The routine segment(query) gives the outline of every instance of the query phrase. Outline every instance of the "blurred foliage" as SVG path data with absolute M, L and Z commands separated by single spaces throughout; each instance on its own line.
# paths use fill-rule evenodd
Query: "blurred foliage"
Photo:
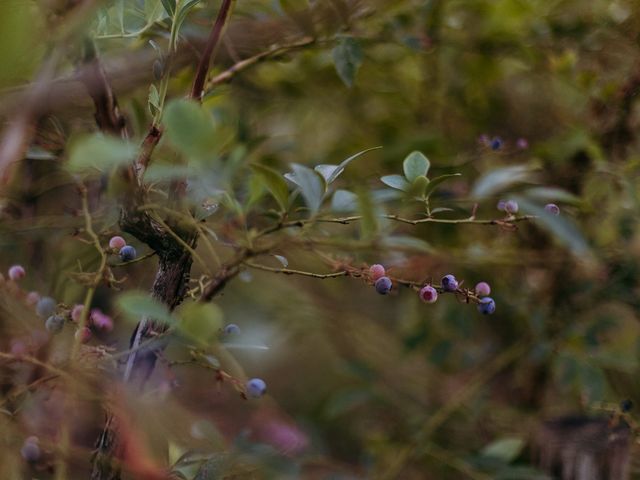
M 541 420 L 569 413 L 595 414 L 628 398 L 640 406 L 640 116 L 635 100 L 640 84 L 640 8 L 633 0 L 397 0 L 239 1 L 213 67 L 212 77 L 253 55 L 310 38 L 315 40 L 266 57 L 206 90 L 202 105 L 182 99 L 189 90 L 196 62 L 188 56 L 201 49 L 220 2 L 155 0 L 93 2 L 8 0 L 0 5 L 0 87 L 7 106 L 38 77 L 52 51 L 61 51 L 56 70 L 59 89 L 80 69 L 86 41 L 95 42 L 130 128 L 129 141 L 107 137 L 96 130 L 90 96 L 75 83 L 37 123 L 34 139 L 3 190 L 0 244 L 4 266 L 23 264 L 28 274 L 19 286 L 7 280 L 0 291 L 1 332 L 0 478 L 60 478 L 60 457 L 71 478 L 86 478 L 107 405 L 119 412 L 138 456 L 185 479 L 242 478 L 548 478 L 537 467 L 532 433 Z M 126 266 L 87 243 L 86 212 L 103 247 L 117 233 L 123 188 L 119 167 L 131 160 L 154 118 L 161 116 L 164 134 L 145 177 L 150 211 L 182 232 L 196 225 L 200 234 L 186 302 L 173 314 L 144 295 L 154 280 L 156 262 L 150 249 L 130 235 L 124 235 L 144 259 Z M 488 281 L 498 308 L 491 317 L 445 294 L 433 305 L 422 304 L 413 290 L 396 285 L 389 296 L 377 295 L 365 278 L 295 276 L 295 271 L 324 274 L 381 262 L 394 277 L 425 284 L 451 272 L 468 287 Z M 89 277 L 105 258 L 117 281 L 102 280 L 89 302 L 115 318 L 114 332 L 99 332 L 88 345 L 74 345 L 72 324 L 51 339 L 24 297 L 29 290 L 54 297 L 63 311 L 86 300 Z M 172 327 L 158 341 L 165 349 L 145 392 L 125 388 L 119 381 L 136 319 L 145 314 L 166 320 Z M 265 245 L 265 238 L 274 239 L 252 269 L 247 263 L 211 306 L 199 306 L 192 300 L 238 249 Z M 495 204 L 501 199 L 517 199 L 522 214 L 538 216 L 535 220 L 503 223 Z M 46 456 L 31 466 L 19 456 L 25 437 L 37 434 Z M 251 376 L 266 380 L 269 397 L 244 402 L 239 393 Z M 166 192 L 184 178 L 190 216 L 172 205 Z M 219 328 L 230 321 L 241 326 L 237 339 L 220 335 Z M 83 211 L 78 182 L 89 186 L 88 211 Z M 561 216 L 546 215 L 542 207 L 551 201 L 560 205 Z M 135 478 L 140 466 L 130 462 L 124 478 Z M 17 110 L 0 109 L 7 126 Z M 413 225 L 394 220 L 438 218 Z M 496 150 L 481 137 L 502 139 Z M 640 478 L 637 458 L 632 466 L 632 478 Z M 353 215 L 361 221 L 327 222 Z M 175 58 L 169 44 L 177 31 Z M 496 224 L 466 222 L 472 218 Z

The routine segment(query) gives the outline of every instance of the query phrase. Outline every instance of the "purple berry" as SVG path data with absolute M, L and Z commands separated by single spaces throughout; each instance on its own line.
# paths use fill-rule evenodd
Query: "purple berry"
M 95 308 L 91 310 L 89 319 L 92 325 L 96 330 L 109 332 L 113 330 L 113 321 L 110 316 L 103 313 L 100 309 Z
M 127 262 L 131 261 L 135 259 L 137 255 L 137 253 L 134 247 L 128 245 L 123 247 L 119 250 L 119 254 L 121 261 L 126 262 Z
M 224 334 L 227 335 L 238 335 L 242 332 L 239 326 L 235 324 L 231 323 L 227 324 L 224 328 Z
M 435 303 L 438 297 L 438 293 L 436 289 L 431 285 L 427 285 L 422 288 L 419 293 L 420 298 L 423 302 L 428 303 Z
M 76 304 L 71 311 L 71 320 L 76 323 L 80 322 L 84 308 L 84 305 L 80 304 Z
M 385 276 L 386 272 L 384 267 L 379 264 L 375 264 L 371 266 L 369 270 L 373 281 L 377 281 L 381 277 Z
M 502 146 L 503 143 L 501 138 L 499 137 L 494 137 L 491 141 L 490 146 L 492 150 L 499 150 Z
M 37 304 L 40 299 L 40 295 L 37 291 L 32 291 L 27 294 L 25 299 L 27 304 L 28 305 L 32 306 Z
M 451 292 L 456 291 L 458 287 L 458 282 L 453 274 L 449 274 L 445 276 L 444 276 L 441 281 L 442 288 L 446 291 Z
M 477 306 L 478 311 L 485 315 L 489 315 L 494 313 L 496 308 L 495 301 L 490 297 L 483 297 L 479 302 Z
M 527 139 L 523 138 L 518 138 L 516 144 L 517 148 L 523 150 L 527 149 L 529 146 Z
M 41 457 L 41 451 L 39 446 L 37 437 L 30 437 L 25 440 L 22 446 L 20 452 L 21 455 L 24 460 L 30 463 L 37 462 Z
M 20 265 L 13 265 L 15 266 L 11 266 L 8 272 L 8 275 L 11 280 L 16 281 L 20 280 L 25 277 L 26 273 L 24 268 Z
M 113 236 L 109 241 L 109 247 L 114 250 L 119 250 L 126 246 L 126 242 L 124 238 L 120 236 Z
M 257 378 L 253 378 L 246 383 L 246 392 L 248 397 L 255 398 L 259 398 L 265 394 L 267 389 L 266 383 L 261 379 Z
M 546 205 L 545 204 L 544 211 L 548 213 L 554 215 L 559 215 L 560 211 L 559 207 L 556 204 L 550 203 Z
M 45 328 L 51 333 L 55 334 L 60 332 L 63 328 L 65 320 L 63 316 L 59 315 L 53 315 L 48 317 L 45 323 Z
M 518 203 L 514 200 L 509 200 L 505 202 L 504 209 L 507 213 L 512 214 L 514 214 L 518 212 L 519 208 Z
M 92 334 L 91 330 L 87 327 L 84 327 L 75 331 L 75 338 L 78 342 L 83 343 L 83 344 L 88 342 L 91 340 Z
M 57 306 L 56 302 L 53 298 L 49 297 L 43 297 L 38 300 L 36 307 L 36 314 L 41 317 L 44 318 L 51 316 L 56 310 Z
M 475 287 L 475 291 L 478 296 L 484 297 L 489 295 L 491 291 L 491 289 L 488 283 L 484 282 L 479 282 Z
M 384 276 L 375 281 L 375 288 L 378 293 L 384 295 L 388 294 L 391 291 L 392 287 L 392 282 L 388 277 Z
M 500 200 L 497 205 L 497 209 L 500 211 L 505 211 L 506 200 Z

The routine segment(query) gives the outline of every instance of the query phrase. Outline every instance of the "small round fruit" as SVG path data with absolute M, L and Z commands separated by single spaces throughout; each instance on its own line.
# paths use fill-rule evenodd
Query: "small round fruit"
M 242 332 L 239 326 L 235 324 L 231 323 L 227 324 L 224 328 L 224 334 L 227 335 L 238 335 Z
M 75 339 L 79 342 L 84 344 L 90 341 L 92 337 L 92 333 L 90 329 L 88 327 L 84 327 L 75 331 Z
M 520 137 L 522 138 L 518 138 L 516 144 L 517 148 L 523 150 L 527 149 L 529 146 L 527 139 Z
M 518 203 L 514 200 L 509 200 L 505 202 L 504 209 L 507 213 L 514 214 L 518 212 L 519 208 Z
M 441 281 L 442 288 L 446 291 L 451 292 L 456 291 L 458 288 L 458 282 L 453 274 L 448 274 L 443 277 Z
M 131 261 L 135 259 L 137 255 L 137 253 L 134 247 L 128 245 L 123 247 L 122 247 L 119 252 L 120 259 L 124 262 L 126 262 Z
M 633 409 L 633 402 L 629 399 L 624 399 L 620 404 L 620 408 L 622 412 L 627 413 Z
M 109 247 L 114 250 L 119 250 L 126 246 L 126 242 L 124 238 L 120 236 L 113 236 L 109 241 Z
M 99 309 L 96 308 L 91 310 L 90 315 L 90 323 L 96 330 L 101 331 L 109 332 L 113 330 L 113 320 L 109 315 L 105 314 Z
M 71 313 L 71 320 L 76 323 L 80 322 L 84 308 L 84 305 L 80 304 L 77 304 L 72 308 Z
M 20 280 L 25 277 L 26 273 L 25 269 L 20 265 L 14 265 L 9 268 L 8 275 L 11 280 L 16 281 Z
M 436 289 L 431 285 L 427 285 L 422 288 L 419 293 L 420 298 L 423 302 L 428 303 L 435 303 L 438 297 L 438 293 Z
M 388 277 L 384 276 L 375 281 L 375 288 L 378 293 L 384 295 L 388 294 L 391 291 L 392 287 L 392 282 Z
M 556 204 L 550 203 L 546 205 L 545 204 L 544 211 L 548 213 L 556 216 L 560 214 L 560 209 Z
M 36 314 L 42 318 L 46 318 L 50 316 L 55 313 L 57 305 L 55 300 L 50 297 L 43 297 L 38 300 L 36 307 Z
M 30 463 L 37 462 L 41 457 L 41 450 L 39 446 L 37 437 L 30 437 L 26 439 L 21 448 L 20 453 L 24 460 Z
M 39 293 L 35 291 L 31 291 L 26 295 L 25 300 L 27 304 L 27 305 L 32 306 L 37 304 L 40 299 L 40 295 Z
M 371 266 L 369 270 L 373 281 L 377 281 L 381 277 L 385 276 L 386 272 L 384 267 L 379 264 L 375 264 Z
M 253 378 L 246 383 L 246 392 L 248 397 L 255 398 L 260 398 L 266 393 L 267 389 L 266 383 L 261 379 L 257 378 Z
M 60 315 L 53 315 L 46 319 L 45 328 L 50 332 L 54 334 L 59 333 L 63 329 L 64 323 L 64 318 Z
M 479 312 L 485 315 L 489 315 L 494 313 L 496 308 L 495 301 L 490 297 L 483 297 L 478 304 L 477 308 Z
M 492 150 L 499 150 L 502 146 L 503 143 L 501 138 L 499 137 L 494 137 L 491 141 L 490 145 Z
M 491 289 L 488 283 L 486 282 L 479 282 L 475 287 L 475 293 L 479 296 L 484 297 L 489 295 L 491 291 Z
M 506 201 L 504 200 L 499 200 L 499 202 L 497 204 L 497 209 L 500 211 L 505 211 L 505 207 Z

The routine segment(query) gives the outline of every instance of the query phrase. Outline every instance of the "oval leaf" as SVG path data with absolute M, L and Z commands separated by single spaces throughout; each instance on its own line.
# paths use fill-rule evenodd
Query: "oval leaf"
M 326 188 L 326 183 L 323 176 L 314 170 L 302 165 L 294 163 L 292 164 L 293 174 L 286 177 L 298 186 L 305 201 L 312 213 L 316 213 L 319 209 L 325 194 Z
M 403 160 L 403 169 L 405 177 L 409 182 L 413 182 L 418 176 L 427 176 L 431 164 L 425 155 L 418 151 L 413 151 Z
M 403 176 L 399 175 L 388 175 L 380 178 L 381 181 L 386 185 L 397 190 L 406 191 L 410 188 L 410 184 Z
M 274 170 L 264 165 L 251 165 L 251 168 L 257 173 L 258 173 L 264 182 L 264 184 L 276 201 L 282 210 L 286 211 L 288 204 L 289 190 L 286 182 L 280 174 Z

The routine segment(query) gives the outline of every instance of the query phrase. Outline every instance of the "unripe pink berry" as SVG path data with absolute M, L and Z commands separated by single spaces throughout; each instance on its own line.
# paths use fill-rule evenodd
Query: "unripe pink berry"
M 115 236 L 110 239 L 109 243 L 109 247 L 112 249 L 118 250 L 119 251 L 122 247 L 126 246 L 126 242 L 124 238 L 120 236 Z
M 484 282 L 479 282 L 475 287 L 475 291 L 478 296 L 483 296 L 481 297 L 487 296 L 491 293 L 491 289 L 488 283 Z
M 385 269 L 382 265 L 378 264 L 374 264 L 369 269 L 372 279 L 374 282 L 385 275 L 386 273 Z
M 432 303 L 436 302 L 438 297 L 438 293 L 436 289 L 431 285 L 427 285 L 422 288 L 419 293 L 420 298 L 423 302 L 428 303 Z
M 35 291 L 31 291 L 26 295 L 25 300 L 27 304 L 27 305 L 32 306 L 36 305 L 40 299 L 41 298 L 39 293 Z
M 87 327 L 83 327 L 83 328 L 76 330 L 75 335 L 76 340 L 84 344 L 91 340 L 92 334 L 91 330 Z
M 9 278 L 14 281 L 17 281 L 25 277 L 26 273 L 24 268 L 20 265 L 15 265 L 9 268 L 8 274 Z
M 98 309 L 92 309 L 90 317 L 91 323 L 96 330 L 109 332 L 113 330 L 113 321 L 110 316 L 106 315 Z
M 77 323 L 80 322 L 84 308 L 84 305 L 80 304 L 76 304 L 71 311 L 71 317 L 72 321 Z

